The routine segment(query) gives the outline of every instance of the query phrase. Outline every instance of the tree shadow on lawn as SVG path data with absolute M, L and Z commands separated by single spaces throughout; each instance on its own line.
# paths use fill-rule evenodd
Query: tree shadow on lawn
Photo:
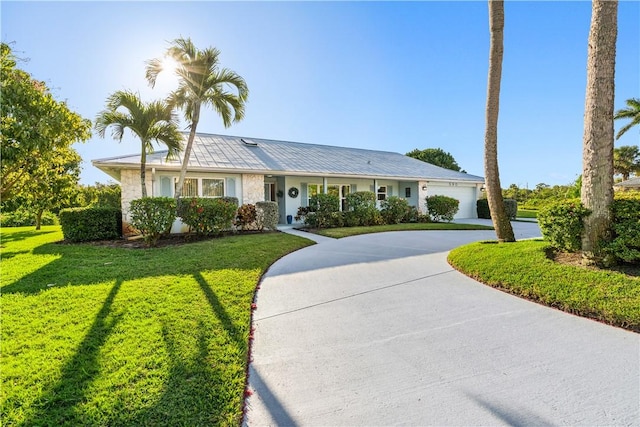
M 40 236 L 46 234 L 50 234 L 56 232 L 56 230 L 35 230 L 35 227 L 33 230 L 17 232 L 13 233 L 2 233 L 0 236 L 0 243 L 3 247 L 5 243 L 10 243 L 25 240 L 32 237 L 36 236 Z
M 97 284 L 117 280 L 126 281 L 166 275 L 192 275 L 196 272 L 213 269 L 237 268 L 235 259 L 220 257 L 216 252 L 217 248 L 208 248 L 203 250 L 211 250 L 210 254 L 202 253 L 205 242 L 158 249 L 130 249 L 95 246 L 87 244 L 65 245 L 53 243 L 45 244 L 35 248 L 32 252 L 35 255 L 57 255 L 58 258 L 35 271 L 19 279 L 0 288 L 1 293 L 16 293 L 33 294 L 50 288 L 52 283 L 58 286 L 73 286 Z
M 248 345 L 245 333 L 235 325 L 212 286 L 199 272 L 192 276 L 201 289 L 213 314 L 221 324 L 233 354 L 220 354 L 219 329 L 214 329 L 201 318 L 197 319 L 197 329 L 190 330 L 195 338 L 195 346 L 180 338 L 185 326 L 180 317 L 170 318 L 158 312 L 162 340 L 167 353 L 168 375 L 162 379 L 162 389 L 157 396 L 150 395 L 148 399 L 155 402 L 146 408 L 140 400 L 126 401 L 132 399 L 131 394 L 144 393 L 139 386 L 133 385 L 123 394 L 114 395 L 104 407 L 91 405 L 89 409 L 98 422 L 108 421 L 112 425 L 219 425 L 236 424 L 240 422 L 245 376 L 246 357 Z M 123 313 L 113 314 L 113 303 L 123 283 L 123 279 L 117 279 L 89 330 L 72 357 L 62 366 L 60 378 L 53 383 L 45 386 L 41 395 L 31 406 L 36 411 L 28 413 L 28 418 L 21 425 L 67 425 L 91 423 L 83 406 L 91 396 L 91 385 L 104 369 L 99 360 L 101 350 L 122 318 Z M 154 374 L 154 367 L 146 375 L 156 375 L 163 372 L 162 368 Z M 141 368 L 136 364 L 127 369 Z M 212 353 L 212 347 L 218 353 Z

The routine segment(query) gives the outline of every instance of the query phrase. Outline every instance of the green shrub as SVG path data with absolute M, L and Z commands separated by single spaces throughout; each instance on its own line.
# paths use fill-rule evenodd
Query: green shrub
M 390 196 L 381 202 L 381 208 L 380 212 L 386 224 L 397 224 L 402 222 L 410 208 L 407 201 L 405 199 L 395 196 Z
M 621 260 L 630 263 L 640 263 L 640 196 L 627 196 L 623 194 L 616 194 L 616 198 L 611 206 L 613 239 L 605 246 L 605 251 L 614 256 L 617 260 Z
M 427 210 L 432 220 L 435 222 L 447 221 L 448 222 L 452 221 L 459 208 L 459 200 L 447 196 L 439 195 L 435 195 L 427 197 L 426 196 Z
M 404 216 L 401 222 L 407 223 L 414 222 L 418 222 L 418 217 L 419 219 L 420 214 L 418 210 L 415 206 L 408 206 Z
M 350 193 L 346 197 L 346 204 L 347 210 L 343 216 L 345 225 L 350 226 L 367 226 L 374 225 L 380 222 L 380 214 L 376 206 L 376 197 L 375 193 L 368 191 Z
M 87 207 L 83 208 L 73 208 L 61 210 L 59 214 L 59 220 L 65 240 L 75 242 L 116 239 L 122 237 L 122 214 L 120 210 L 112 207 Z
M 305 219 L 305 224 L 306 224 L 315 228 L 325 228 L 332 227 L 335 223 L 337 219 L 333 214 L 339 212 L 339 198 L 337 195 L 329 194 L 318 194 L 311 197 L 309 205 L 309 213 Z M 314 225 L 307 223 L 308 219 L 312 221 Z
M 257 215 L 256 206 L 252 204 L 244 204 L 238 208 L 235 222 L 236 226 L 243 230 L 247 230 L 252 229 L 257 227 L 256 223 Z
M 491 219 L 490 211 L 487 199 L 478 199 L 476 205 L 477 209 L 477 214 L 478 218 Z M 513 199 L 503 199 L 505 211 L 509 219 L 514 219 L 517 217 L 518 207 L 517 201 Z
M 277 230 L 277 225 L 279 221 L 279 211 L 277 202 L 271 201 L 260 201 L 256 203 L 256 209 L 258 213 L 258 228 L 261 230 L 265 229 L 274 231 Z
M 575 199 L 555 203 L 541 209 L 538 213 L 538 222 L 542 233 L 545 239 L 549 241 L 550 245 L 555 248 L 564 251 L 575 252 L 581 250 L 581 235 L 584 228 L 583 219 L 591 212 L 583 206 L 579 200 Z
M 11 212 L 5 212 L 0 215 L 0 227 L 12 227 L 35 226 L 36 219 L 34 214 L 21 209 Z M 42 213 L 41 221 L 41 225 L 58 225 L 58 219 L 56 215 L 48 211 Z
M 195 231 L 199 235 L 219 235 L 222 231 L 232 229 L 233 222 L 236 216 L 237 208 L 237 198 L 207 198 L 193 197 L 193 198 L 181 198 L 178 205 L 178 215 L 184 224 L 188 225 L 191 231 Z
M 518 208 L 518 204 L 516 200 L 512 199 L 503 199 L 504 207 L 508 218 L 512 220 L 515 220 L 517 216 Z
M 145 197 L 140 199 L 132 200 L 130 206 L 129 215 L 131 219 L 130 224 L 141 233 L 146 243 L 151 246 L 155 246 L 162 235 L 169 233 L 172 225 L 176 218 L 176 207 L 174 199 L 166 197 Z

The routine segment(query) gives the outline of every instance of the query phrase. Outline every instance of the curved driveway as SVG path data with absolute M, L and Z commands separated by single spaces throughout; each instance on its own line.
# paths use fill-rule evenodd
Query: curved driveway
M 366 235 L 336 240 L 318 238 L 320 243 L 288 255 L 273 265 L 263 279 L 254 314 L 255 337 L 249 371 L 249 387 L 253 393 L 247 400 L 245 423 L 250 426 L 417 425 L 640 425 L 640 340 L 637 334 L 547 308 L 487 287 L 453 270 L 446 262 L 447 251 L 470 241 L 496 239 L 493 231 L 410 231 Z M 540 235 L 536 223 L 513 222 L 518 239 Z

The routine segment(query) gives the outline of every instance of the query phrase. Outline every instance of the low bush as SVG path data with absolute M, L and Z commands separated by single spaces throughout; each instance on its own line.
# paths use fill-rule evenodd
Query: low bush
M 36 220 L 35 215 L 24 210 L 20 209 L 12 212 L 3 212 L 0 216 L 0 227 L 11 227 L 34 226 L 36 225 Z M 41 225 L 58 225 L 58 219 L 56 215 L 50 212 L 46 211 L 42 213 L 41 221 Z
M 611 206 L 613 239 L 605 247 L 605 251 L 614 256 L 617 260 L 621 260 L 628 263 L 640 263 L 640 196 L 620 194 L 616 194 L 616 198 Z
M 253 204 L 244 204 L 239 207 L 236 215 L 235 226 L 244 231 L 257 228 L 256 219 L 257 221 L 257 215 L 256 206 Z
M 503 199 L 505 211 L 510 220 L 516 219 L 518 212 L 518 205 L 516 200 L 512 199 Z M 491 219 L 491 215 L 487 199 L 479 199 L 476 204 L 476 207 L 478 218 Z
M 130 224 L 141 233 L 146 243 L 151 246 L 155 246 L 162 235 L 169 233 L 172 225 L 176 217 L 176 207 L 174 199 L 166 197 L 145 197 L 140 199 L 132 200 L 130 204 L 129 215 L 131 219 Z
M 277 202 L 269 201 L 260 201 L 256 203 L 257 218 L 258 228 L 261 231 L 265 229 L 274 231 L 277 230 L 277 225 L 279 221 L 279 211 Z
M 405 199 L 395 196 L 390 196 L 381 202 L 381 208 L 380 213 L 386 224 L 400 224 L 405 218 L 410 208 L 409 204 Z
M 318 194 L 311 197 L 309 204 L 309 213 L 304 220 L 306 224 L 314 228 L 324 228 L 333 227 L 337 220 L 335 213 L 339 213 L 339 198 L 337 195 L 329 194 Z M 307 220 L 316 223 L 313 225 L 307 224 Z
M 446 221 L 448 222 L 452 221 L 459 208 L 459 200 L 446 196 L 438 195 L 426 197 L 427 210 L 432 220 L 436 222 Z
M 122 214 L 120 210 L 110 207 L 86 207 L 84 208 L 73 208 L 61 210 L 59 214 L 59 220 L 65 240 L 75 242 L 116 239 L 120 238 L 122 234 Z
M 347 211 L 343 215 L 345 225 L 350 226 L 368 226 L 377 224 L 381 222 L 380 213 L 376 206 L 376 197 L 375 193 L 368 191 L 363 191 L 359 192 L 355 192 L 347 195 L 346 200 Z
M 573 252 L 578 252 L 581 248 L 581 235 L 584 228 L 583 219 L 591 212 L 584 207 L 578 199 L 574 199 L 555 203 L 541 209 L 538 213 L 538 222 L 543 235 L 553 248 L 564 251 Z
M 232 229 L 233 222 L 236 216 L 237 209 L 236 198 L 204 198 L 195 197 L 180 199 L 178 207 L 178 215 L 185 224 L 193 231 L 200 235 L 218 235 L 223 231 Z

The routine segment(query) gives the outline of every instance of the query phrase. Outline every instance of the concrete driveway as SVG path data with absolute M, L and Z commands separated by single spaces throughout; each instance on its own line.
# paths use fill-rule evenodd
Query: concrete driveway
M 364 235 L 339 240 L 319 239 L 320 243 L 289 255 L 274 264 L 263 279 L 254 316 L 255 337 L 248 379 L 253 394 L 247 400 L 246 425 L 312 426 L 443 425 L 640 425 L 640 335 L 544 307 L 487 287 L 453 270 L 446 262 L 448 250 L 471 241 L 496 239 L 493 231 L 414 231 Z M 540 235 L 536 223 L 512 223 L 519 239 Z

